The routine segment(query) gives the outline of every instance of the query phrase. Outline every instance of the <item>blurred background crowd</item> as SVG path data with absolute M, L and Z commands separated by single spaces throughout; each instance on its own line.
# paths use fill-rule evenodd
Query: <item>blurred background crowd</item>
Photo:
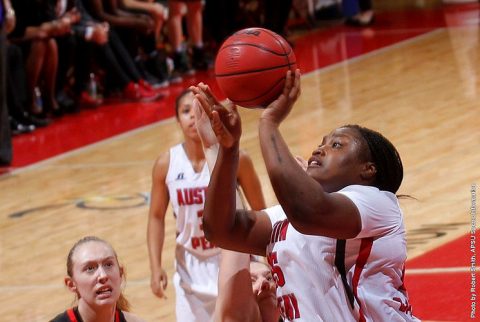
M 375 17 L 371 0 L 131 0 L 0 0 L 0 13 L 2 32 L 0 40 L 2 85 L 0 90 L 1 106 L 0 138 L 2 150 L 8 150 L 8 136 L 31 132 L 37 128 L 46 126 L 62 115 L 101 105 L 105 97 L 129 101 L 154 101 L 162 98 L 162 89 L 176 83 L 200 70 L 206 70 L 212 67 L 216 50 L 227 37 L 238 29 L 255 26 L 268 28 L 288 38 L 288 21 L 299 20 L 310 28 L 314 28 L 319 20 L 333 20 L 353 26 L 364 27 L 374 23 Z M 9 163 L 8 155 L 0 159 L 0 165 Z

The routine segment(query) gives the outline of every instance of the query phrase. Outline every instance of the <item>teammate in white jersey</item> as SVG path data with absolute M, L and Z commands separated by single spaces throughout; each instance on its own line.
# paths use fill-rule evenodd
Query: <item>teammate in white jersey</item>
M 221 146 L 209 186 L 203 220 L 206 237 L 223 248 L 267 256 L 277 285 L 277 300 L 287 321 L 415 321 L 403 281 L 406 255 L 405 236 L 402 215 L 395 195 L 403 178 L 403 167 L 397 150 L 387 139 L 377 132 L 358 126 L 343 126 L 326 135 L 303 169 L 291 154 L 279 131 L 279 125 L 287 116 L 300 93 L 300 73 L 297 69 L 294 76 L 289 71 L 283 93 L 264 110 L 260 119 L 259 134 L 263 157 L 271 182 L 280 205 L 263 211 L 236 211 L 234 202 L 219 202 L 233 199 L 235 192 L 234 174 L 238 165 L 238 145 L 241 134 L 240 118 L 235 107 L 222 106 L 210 92 L 198 86 L 192 88 L 205 111 L 208 115 Z
M 167 276 L 162 264 L 162 253 L 165 236 L 165 213 L 170 202 L 176 219 L 176 243 L 175 266 L 176 270 L 173 280 L 176 292 L 176 317 L 178 322 L 191 321 L 211 321 L 215 306 L 217 291 L 218 270 L 220 249 L 206 239 L 202 227 L 202 215 L 206 190 L 210 177 L 201 142 L 196 129 L 192 104 L 195 95 L 190 91 L 184 91 L 176 100 L 176 117 L 184 136 L 184 142 L 173 147 L 157 159 L 153 169 L 151 199 L 147 235 L 151 272 L 151 284 L 152 292 L 159 297 L 163 297 L 167 282 Z M 254 209 L 263 209 L 265 205 L 259 181 L 250 158 L 242 151 L 236 180 L 240 185 L 249 204 Z

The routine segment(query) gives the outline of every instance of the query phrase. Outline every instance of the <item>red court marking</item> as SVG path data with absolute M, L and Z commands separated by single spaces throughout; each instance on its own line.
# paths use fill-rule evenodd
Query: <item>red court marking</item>
M 13 138 L 14 156 L 11 168 L 22 167 L 54 156 L 116 135 L 173 116 L 175 96 L 188 86 L 202 81 L 212 86 L 215 93 L 220 94 L 211 70 L 197 75 L 186 80 L 182 84 L 168 87 L 165 91 L 167 96 L 162 101 L 146 104 L 129 103 L 113 104 L 90 110 L 84 110 L 76 115 L 70 115 L 57 120 L 52 125 L 29 134 L 18 136 Z M 442 9 L 428 10 L 403 11 L 379 13 L 375 24 L 372 28 L 358 29 L 340 25 L 330 28 L 313 31 L 295 40 L 295 52 L 300 69 L 304 73 L 317 69 L 391 45 L 447 25 L 460 25 L 468 23 L 476 13 L 478 17 L 478 4 L 457 6 L 447 6 Z
M 405 281 L 414 315 L 423 320 L 448 321 L 473 321 L 470 317 L 471 294 L 470 290 L 472 277 L 471 272 L 434 273 L 417 274 L 409 274 L 407 269 L 436 268 L 449 268 L 454 267 L 471 268 L 471 263 L 472 253 L 470 247 L 471 234 L 467 234 L 459 238 L 407 262 L 406 266 L 407 270 Z M 476 254 L 480 257 L 480 230 L 477 230 L 475 235 L 476 245 Z M 477 298 L 477 317 L 480 316 L 480 286 L 476 286 Z M 480 267 L 480 261 L 476 257 L 476 267 Z M 478 271 L 474 273 L 477 282 L 479 277 Z

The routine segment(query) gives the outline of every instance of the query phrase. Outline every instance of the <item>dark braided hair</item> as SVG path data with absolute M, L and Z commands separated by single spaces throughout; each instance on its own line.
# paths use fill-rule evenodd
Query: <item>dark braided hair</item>
M 372 162 L 375 164 L 377 170 L 373 185 L 381 190 L 388 191 L 395 194 L 400 187 L 403 177 L 403 165 L 399 153 L 391 142 L 380 133 L 370 129 L 357 125 L 347 125 L 343 127 L 354 129 L 358 131 L 367 144 Z

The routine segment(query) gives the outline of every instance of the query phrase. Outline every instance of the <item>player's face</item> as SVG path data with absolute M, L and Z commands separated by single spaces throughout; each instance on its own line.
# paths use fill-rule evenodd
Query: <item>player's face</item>
M 263 305 L 277 307 L 276 290 L 276 285 L 273 279 L 270 268 L 266 264 L 255 262 L 251 262 L 250 267 L 250 272 L 252 283 L 253 292 L 256 297 L 259 307 Z
M 79 303 L 83 302 L 92 308 L 111 305 L 114 306 L 119 298 L 121 293 L 122 272 L 114 252 L 110 246 L 102 242 L 94 241 L 90 241 L 78 246 L 72 257 L 72 275 L 71 279 L 75 288 L 69 287 L 76 292 L 79 298 Z
M 307 173 L 313 178 L 321 184 L 325 191 L 330 192 L 337 191 L 348 185 L 364 183 L 361 176 L 362 171 L 366 163 L 361 156 L 365 155 L 366 143 L 364 143 L 359 133 L 354 129 L 343 127 L 335 130 L 323 138 L 322 143 L 312 153 L 312 155 L 308 161 Z
M 200 140 L 196 128 L 194 116 L 193 101 L 195 97 L 193 93 L 189 92 L 182 97 L 179 102 L 178 109 L 178 121 L 181 128 L 186 138 L 187 137 L 196 140 Z

